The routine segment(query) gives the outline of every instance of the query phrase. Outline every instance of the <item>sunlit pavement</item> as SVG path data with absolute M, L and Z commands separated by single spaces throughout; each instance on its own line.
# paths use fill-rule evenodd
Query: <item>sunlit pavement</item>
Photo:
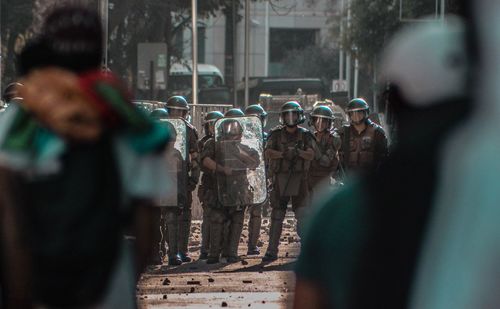
M 301 247 L 295 230 L 295 220 L 286 217 L 280 247 L 280 258 L 272 263 L 262 263 L 261 258 L 266 250 L 262 250 L 260 256 L 245 256 L 247 236 L 246 223 L 244 231 L 240 241 L 239 253 L 242 260 L 233 264 L 223 263 L 208 265 L 203 261 L 197 261 L 200 237 L 200 221 L 193 222 L 190 249 L 194 262 L 175 267 L 169 267 L 165 265 L 161 267 L 151 267 L 142 277 L 137 289 L 137 297 L 140 308 L 216 308 L 220 307 L 237 308 L 245 307 L 270 308 L 284 308 L 289 307 L 292 301 L 292 293 L 295 283 L 293 271 L 294 263 Z M 269 219 L 263 220 L 261 241 L 267 244 L 267 233 L 269 226 Z

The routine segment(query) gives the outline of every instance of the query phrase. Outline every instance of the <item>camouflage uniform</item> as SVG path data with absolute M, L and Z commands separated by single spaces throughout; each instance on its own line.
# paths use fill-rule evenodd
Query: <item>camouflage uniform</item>
M 278 247 L 288 203 L 291 200 L 297 223 L 299 235 L 301 235 L 301 230 L 300 226 L 305 215 L 306 208 L 309 203 L 309 195 L 308 174 L 310 167 L 310 161 L 305 160 L 298 156 L 291 161 L 284 158 L 282 159 L 270 160 L 270 171 L 272 174 L 272 181 L 271 204 L 272 209 L 271 218 L 271 227 L 269 233 L 269 244 L 266 255 L 277 257 L 278 251 Z M 285 126 L 280 126 L 270 132 L 268 140 L 265 147 L 266 151 L 269 149 L 285 153 L 289 147 L 296 147 L 302 150 L 312 149 L 316 149 L 315 139 L 311 132 L 304 128 L 299 126 L 293 134 L 288 133 Z M 280 192 L 291 187 L 293 181 L 298 182 L 298 191 L 296 195 L 292 196 L 282 196 Z
M 200 255 L 208 255 L 208 252 L 210 240 L 210 210 L 214 207 L 210 203 L 215 203 L 214 194 L 216 194 L 216 190 L 210 190 L 213 186 L 213 184 L 217 181 L 211 171 L 204 167 L 200 164 L 201 169 L 202 173 L 201 180 L 200 184 L 198 188 L 198 197 L 202 207 L 203 211 L 203 215 L 201 228 L 202 240 L 201 244 Z M 206 135 L 198 142 L 198 148 L 200 149 L 200 153 L 202 155 L 205 144 L 212 136 Z
M 314 134 L 318 148 L 317 152 L 318 154 L 317 158 L 311 162 L 311 167 L 309 173 L 309 184 L 312 192 L 314 192 L 314 188 L 323 182 L 328 181 L 331 176 L 335 176 L 339 163 L 338 154 L 341 144 L 340 135 L 335 131 L 326 131 L 320 132 L 316 131 Z
M 245 205 L 250 204 L 253 198 L 245 187 L 248 183 L 246 172 L 236 172 L 229 176 L 222 175 L 223 182 L 220 178 L 212 182 L 209 189 L 210 193 L 206 198 L 211 199 L 210 205 L 212 208 L 210 212 L 210 239 L 209 260 L 218 261 L 221 251 L 223 257 L 230 259 L 235 259 L 238 255 L 237 250 L 243 226 Z M 223 150 L 216 151 L 216 141 L 212 138 L 205 143 L 201 156 L 201 163 L 207 157 L 218 163 L 219 167 L 223 162 L 216 161 L 215 153 Z M 253 150 L 244 145 L 238 144 L 242 149 L 252 157 L 258 159 L 258 154 Z M 212 176 L 215 180 L 219 172 L 212 172 Z M 226 237 L 224 237 L 225 224 L 228 226 Z M 237 206 L 222 206 L 233 204 Z M 219 182 L 219 187 L 216 186 Z
M 187 126 L 188 149 L 191 159 L 188 167 L 187 184 L 187 198 L 178 216 L 179 227 L 178 244 L 179 252 L 184 261 L 187 256 L 189 239 L 192 216 L 192 193 L 195 189 L 198 183 L 200 175 L 198 140 L 198 134 L 196 128 L 190 124 L 186 122 Z
M 366 129 L 359 133 L 353 126 L 344 127 L 342 150 L 343 161 L 348 173 L 367 171 L 376 169 L 388 154 L 387 138 L 384 131 L 381 127 L 370 120 L 366 118 Z

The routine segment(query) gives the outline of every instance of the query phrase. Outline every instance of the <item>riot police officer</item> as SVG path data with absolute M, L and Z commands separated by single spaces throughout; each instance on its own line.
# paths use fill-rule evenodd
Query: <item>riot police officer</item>
M 344 127 L 342 139 L 342 158 L 343 164 L 348 173 L 365 172 L 377 169 L 387 155 L 388 151 L 387 139 L 384 130 L 378 125 L 368 119 L 369 111 L 369 107 L 366 101 L 360 98 L 356 98 L 349 102 L 346 111 L 350 120 L 350 126 Z
M 265 154 L 270 163 L 270 171 L 272 175 L 272 182 L 271 205 L 272 209 L 271 218 L 271 225 L 269 233 L 269 245 L 263 260 L 264 262 L 277 260 L 278 255 L 278 247 L 288 203 L 291 199 L 293 209 L 298 223 L 298 231 L 301 236 L 301 230 L 300 226 L 304 217 L 309 198 L 308 174 L 311 162 L 315 156 L 315 139 L 311 132 L 298 125 L 305 121 L 304 111 L 298 102 L 291 101 L 284 104 L 281 109 L 280 120 L 282 125 L 271 131 L 265 147 Z
M 216 188 L 214 191 L 213 185 L 216 181 L 211 171 L 207 169 L 202 165 L 201 166 L 202 173 L 200 186 L 198 188 L 198 195 L 203 211 L 203 219 L 201 229 L 202 239 L 199 259 L 204 260 L 208 259 L 208 252 L 210 241 L 210 211 L 214 208 L 214 204 L 216 201 L 216 194 L 217 196 Z M 215 122 L 219 119 L 223 118 L 224 116 L 220 111 L 213 111 L 206 114 L 203 125 L 205 136 L 199 141 L 198 146 L 202 154 L 205 143 L 210 139 L 214 137 L 215 129 Z
M 328 182 L 333 175 L 334 178 L 339 162 L 338 152 L 341 145 L 340 135 L 334 130 L 332 130 L 334 119 L 335 118 L 332 110 L 328 106 L 320 105 L 314 108 L 310 117 L 310 126 L 314 128 L 314 133 L 318 147 L 317 156 L 311 163 L 311 167 L 309 173 L 309 184 L 312 192 L 319 188 L 317 187 L 324 182 Z
M 243 226 L 245 206 L 251 204 L 253 200 L 252 191 L 247 176 L 247 171 L 259 167 L 259 156 L 256 150 L 241 143 L 243 132 L 243 126 L 235 119 L 226 119 L 221 122 L 221 140 L 210 139 L 206 142 L 201 156 L 202 164 L 216 176 L 217 190 L 217 203 L 211 211 L 210 234 L 210 244 L 208 264 L 218 263 L 221 254 L 226 257 L 228 262 L 234 262 L 238 260 L 237 250 Z M 228 226 L 226 235 L 224 226 Z
M 249 213 L 248 232 L 248 248 L 247 255 L 257 255 L 261 253 L 257 245 L 260 235 L 263 207 L 266 207 L 268 203 L 268 199 L 264 204 L 254 205 L 248 208 Z M 263 130 L 266 125 L 267 119 L 267 113 L 262 106 L 257 104 L 248 106 L 245 110 L 245 115 L 250 116 L 254 116 L 258 117 L 261 121 Z M 263 131 L 263 136 L 264 138 L 263 143 L 267 142 L 267 133 Z
M 189 106 L 186 100 L 181 96 L 173 96 L 167 100 L 165 106 L 169 114 L 169 118 L 181 118 L 185 120 L 188 129 L 187 136 L 188 134 L 189 162 L 186 178 L 188 178 L 187 185 L 188 191 L 186 203 L 183 207 L 179 215 L 179 241 L 178 239 L 179 254 L 183 262 L 189 262 L 192 260 L 188 255 L 188 246 L 191 223 L 192 193 L 195 189 L 199 181 L 200 171 L 199 163 L 198 134 L 196 128 L 187 121 L 189 110 Z

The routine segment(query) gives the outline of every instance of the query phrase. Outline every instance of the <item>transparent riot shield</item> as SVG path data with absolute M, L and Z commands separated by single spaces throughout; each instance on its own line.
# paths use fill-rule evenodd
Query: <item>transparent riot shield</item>
M 234 207 L 259 204 L 263 203 L 267 198 L 265 166 L 263 154 L 263 135 L 261 121 L 256 117 L 250 117 L 224 118 L 217 121 L 215 125 L 215 160 L 218 166 L 217 173 L 218 200 L 223 206 L 230 207 Z
M 171 188 L 170 193 L 167 197 L 160 201 L 160 206 L 173 207 L 181 207 L 187 196 L 187 165 L 188 159 L 187 136 L 187 127 L 185 121 L 181 119 L 162 119 L 160 122 L 169 127 L 172 133 L 172 140 L 170 143 L 166 152 L 167 168 L 167 173 L 171 181 Z

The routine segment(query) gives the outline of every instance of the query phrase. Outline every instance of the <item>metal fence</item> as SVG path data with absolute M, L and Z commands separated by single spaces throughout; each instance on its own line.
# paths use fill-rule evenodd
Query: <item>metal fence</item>
M 202 104 L 194 105 L 190 104 L 191 110 L 191 124 L 196 127 L 196 128 L 201 136 L 203 133 L 203 119 L 208 112 L 215 111 L 219 111 L 223 113 L 234 107 L 232 105 L 214 104 Z

